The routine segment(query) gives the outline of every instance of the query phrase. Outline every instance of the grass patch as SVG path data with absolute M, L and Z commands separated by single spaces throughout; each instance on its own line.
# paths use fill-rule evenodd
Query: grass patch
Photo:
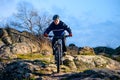
M 52 57 L 49 55 L 50 56 L 39 54 L 41 53 L 32 53 L 30 54 L 16 54 L 17 56 L 17 58 L 21 59 L 25 59 L 34 60 L 39 58 L 39 59 L 48 57 Z
M 16 54 L 18 59 L 25 60 L 40 60 L 44 62 L 44 63 L 48 63 L 52 62 L 54 58 L 53 57 L 52 55 L 45 55 L 38 53 L 33 53 L 29 54 Z

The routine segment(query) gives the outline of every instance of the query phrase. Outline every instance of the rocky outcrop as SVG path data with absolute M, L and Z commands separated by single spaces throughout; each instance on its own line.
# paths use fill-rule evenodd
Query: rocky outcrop
M 0 28 L 0 40 L 1 38 L 0 43 L 0 57 L 4 58 L 3 56 L 11 58 L 12 57 L 8 55 L 15 54 L 23 54 L 34 53 L 42 51 L 43 46 L 44 48 L 43 44 L 45 41 L 45 39 L 43 38 L 44 40 L 42 40 L 38 37 L 34 35 L 33 35 L 30 33 L 26 31 L 21 32 L 11 28 Z M 49 50 L 51 49 L 50 45 L 46 45 L 48 49 L 49 48 L 50 48 Z
M 84 47 L 79 50 L 79 54 L 82 55 L 95 55 L 94 49 L 90 47 L 86 46 Z
M 73 67 L 75 71 L 75 68 L 77 70 L 81 70 L 92 69 L 97 67 L 98 68 L 106 68 L 115 70 L 116 69 L 120 69 L 120 63 L 116 61 L 106 57 L 102 56 L 92 55 L 94 56 L 90 55 L 85 55 L 87 56 L 83 55 L 77 55 L 73 57 L 69 55 L 67 55 L 64 59 L 65 62 L 67 62 L 63 64 L 69 67 L 71 67 L 71 70 Z
M 117 78 L 116 80 L 120 78 L 119 73 L 120 75 L 120 72 L 118 73 L 112 71 L 119 71 L 120 69 L 120 63 L 109 58 L 102 56 L 96 56 L 80 55 L 74 56 L 66 55 L 63 59 L 63 65 L 61 65 L 61 70 L 59 71 L 67 73 L 84 71 L 85 72 L 79 74 L 82 75 L 83 76 L 79 76 L 80 79 L 84 79 L 84 78 L 89 80 L 91 77 L 91 79 L 98 78 L 103 78 L 104 80 L 105 76 L 107 78 L 114 77 L 112 78 Z M 16 79 L 21 80 L 26 79 L 30 80 L 31 79 L 35 79 L 35 80 L 39 79 L 41 80 L 43 78 L 42 75 L 46 74 L 51 74 L 56 72 L 56 65 L 52 63 L 54 62 L 46 63 L 39 59 L 34 59 L 36 60 L 14 60 L 6 64 L 2 63 L 0 63 L 0 80 L 12 80 Z M 101 69 L 99 70 L 92 71 L 95 69 Z M 77 74 L 73 76 L 75 76 L 80 75 L 78 74 Z M 50 78 L 46 79 L 44 80 L 50 80 L 48 79 Z M 45 60 L 47 61 L 46 57 Z M 110 74 L 109 72 L 110 70 Z M 112 80 L 111 78 L 110 80 Z M 105 70 L 102 70 L 103 69 Z M 87 70 L 89 71 L 86 71 Z M 92 72 L 89 72 L 90 71 Z M 116 74 L 113 74 L 114 73 Z M 93 76 L 95 77 L 92 77 Z
M 12 43 L 11 39 L 8 33 L 5 29 L 1 28 L 0 29 L 0 37 L 4 44 L 5 43 L 7 45 L 13 44 Z
M 79 55 L 77 54 L 82 55 L 95 55 L 96 54 L 93 48 L 92 48 L 88 46 L 82 47 L 78 47 L 73 44 L 70 44 L 68 47 L 68 53 L 71 55 Z
M 64 79 L 67 80 L 120 80 L 120 71 L 119 70 L 115 70 L 103 69 L 93 69 L 91 70 L 86 70 L 86 71 L 74 74 L 71 75 Z
M 68 53 L 71 55 L 77 55 L 79 51 L 79 49 L 76 45 L 72 44 L 70 44 L 67 48 Z
M 2 75 L 1 78 L 3 80 L 3 79 L 6 80 L 14 80 L 15 79 L 20 80 L 32 78 L 33 76 L 35 77 L 36 77 L 38 76 L 34 76 L 34 74 L 31 73 L 35 73 L 33 72 L 37 71 L 35 72 L 39 71 L 41 66 L 35 64 L 34 65 L 32 61 L 16 61 L 18 62 L 13 62 L 9 64 L 6 65 L 5 69 L 4 69 L 2 74 L 0 75 Z

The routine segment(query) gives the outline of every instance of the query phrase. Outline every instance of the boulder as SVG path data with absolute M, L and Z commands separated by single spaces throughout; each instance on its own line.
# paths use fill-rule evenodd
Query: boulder
M 63 60 L 64 64 L 65 65 L 71 68 L 71 69 L 78 70 L 83 70 L 97 68 L 107 68 L 112 70 L 116 70 L 120 69 L 120 63 L 116 61 L 106 57 L 98 55 L 99 56 L 95 55 L 82 55 L 68 56 L 66 55 L 64 58 L 64 62 Z
M 120 80 L 120 71 L 113 70 L 105 69 L 94 69 L 90 70 L 86 70 L 82 72 L 74 74 L 71 75 L 64 79 L 67 80 Z
M 76 56 L 74 61 L 78 69 L 86 69 L 99 68 L 103 68 L 114 69 L 112 70 L 116 69 L 120 69 L 120 63 L 116 61 L 106 57 L 102 56 L 96 56 L 98 55 L 92 56 L 87 55 L 89 56 L 85 55 L 87 56 L 78 55 L 80 56 Z
M 95 55 L 94 49 L 90 47 L 86 46 L 82 48 L 81 48 L 79 52 L 80 55 Z
M 9 45 L 13 43 L 12 42 L 10 36 L 9 37 L 8 32 L 4 29 L 0 29 L 0 36 L 2 41 L 3 41 L 5 45 Z
M 16 58 L 18 57 L 13 54 L 12 53 L 11 49 L 12 51 L 11 46 L 7 46 L 5 45 L 1 47 L 0 50 L 0 59 L 11 59 Z
M 41 70 L 41 69 L 40 65 L 36 65 L 33 63 L 34 61 L 33 62 L 31 61 L 27 62 L 29 61 L 19 61 L 15 62 L 17 61 L 7 64 L 3 72 L 4 75 L 2 75 L 3 79 L 8 80 L 12 80 L 16 79 L 19 80 L 28 79 L 29 80 L 31 78 L 37 78 L 35 77 L 40 78 L 33 74 L 33 72 L 34 74 L 36 70 L 36 72 Z
M 63 63 L 64 65 L 69 67 L 71 70 L 76 71 L 77 69 L 77 68 L 74 62 L 74 57 L 69 55 L 66 55 L 63 59 Z
M 67 48 L 67 50 L 68 54 L 73 55 L 78 55 L 78 51 L 79 49 L 76 45 L 72 44 L 70 44 Z

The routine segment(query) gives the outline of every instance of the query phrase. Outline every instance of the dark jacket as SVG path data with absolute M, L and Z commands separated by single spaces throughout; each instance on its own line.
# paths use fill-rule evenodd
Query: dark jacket
M 70 35 L 72 33 L 71 30 L 64 22 L 60 21 L 58 25 L 55 25 L 54 22 L 51 23 L 49 27 L 48 27 L 44 33 L 45 35 L 45 33 L 49 34 L 50 31 L 53 31 L 54 36 L 60 36 L 65 34 L 65 29 Z

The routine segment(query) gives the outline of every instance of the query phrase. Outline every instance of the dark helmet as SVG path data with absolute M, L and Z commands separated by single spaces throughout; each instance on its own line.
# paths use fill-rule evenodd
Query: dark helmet
M 59 19 L 59 15 L 54 15 L 53 18 L 53 20 Z

